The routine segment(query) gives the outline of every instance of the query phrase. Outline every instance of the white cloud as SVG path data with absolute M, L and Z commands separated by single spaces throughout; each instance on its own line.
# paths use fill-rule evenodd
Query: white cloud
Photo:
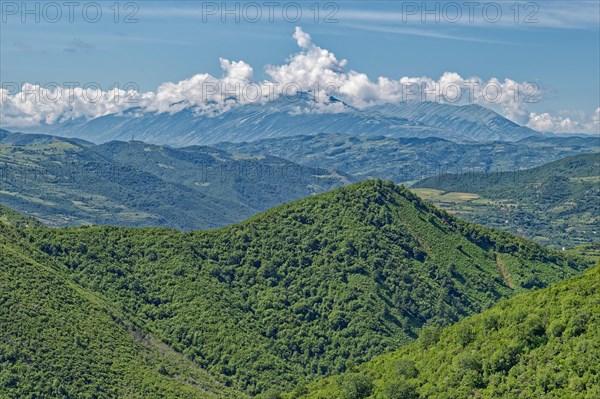
M 160 85 L 155 92 L 142 92 L 114 89 L 105 92 L 79 88 L 69 90 L 58 88 L 44 88 L 34 85 L 25 85 L 17 94 L 13 88 L 0 89 L 0 122 L 5 126 L 34 126 L 43 123 L 51 124 L 74 118 L 93 118 L 114 113 L 136 106 L 147 112 L 174 113 L 190 107 L 200 114 L 213 115 L 250 103 L 266 103 L 284 95 L 293 95 L 299 91 L 311 93 L 314 103 L 296 107 L 293 112 L 344 112 L 342 103 L 329 101 L 329 95 L 334 95 L 355 108 L 411 100 L 421 100 L 460 104 L 474 103 L 489 107 L 518 123 L 542 130 L 551 130 L 557 127 L 564 131 L 573 127 L 582 130 L 595 128 L 593 123 L 574 122 L 572 118 L 557 119 L 546 114 L 538 115 L 527 110 L 528 101 L 538 101 L 541 95 L 525 82 L 518 82 L 509 78 L 485 80 L 479 77 L 464 77 L 454 72 L 446 72 L 437 79 L 426 77 L 403 77 L 397 80 L 382 76 L 372 81 L 366 74 L 352 70 L 346 70 L 347 60 L 337 58 L 334 53 L 313 43 L 310 35 L 298 27 L 293 34 L 300 51 L 280 65 L 268 65 L 265 70 L 268 80 L 255 81 L 253 67 L 243 61 L 220 60 L 222 74 L 219 78 L 203 72 L 178 82 L 167 82 Z
M 267 66 L 266 71 L 271 81 L 281 86 L 294 82 L 303 91 L 319 89 L 326 91 L 334 87 L 337 95 L 350 105 L 359 107 L 410 100 L 422 100 L 460 104 L 475 103 L 487 106 L 498 111 L 518 123 L 526 122 L 527 113 L 525 101 L 538 101 L 539 95 L 534 87 L 530 88 L 526 82 L 517 82 L 511 79 L 500 80 L 495 77 L 486 81 L 478 77 L 465 78 L 456 73 L 446 72 L 437 80 L 426 77 L 403 77 L 398 80 L 394 80 L 381 76 L 374 83 L 366 74 L 351 70 L 345 73 L 346 59 L 338 60 L 333 53 L 314 44 L 309 35 L 297 27 L 294 37 L 302 51 L 292 56 L 287 63 L 279 66 Z M 323 99 L 327 96 L 319 95 L 317 99 Z M 531 94 L 530 98 L 526 98 L 525 94 Z
M 145 102 L 153 94 L 127 90 L 115 89 L 103 91 L 96 87 L 63 87 L 52 85 L 45 87 L 35 84 L 26 83 L 22 85 L 18 93 L 13 94 L 12 88 L 0 88 L 0 122 L 6 126 L 36 126 L 43 123 L 51 124 L 81 117 L 92 118 L 113 113 L 118 113 L 141 102 Z
M 539 114 L 533 112 L 530 113 L 527 126 L 531 128 L 539 131 L 561 133 L 592 133 L 600 135 L 600 107 L 590 114 L 586 114 L 582 112 L 562 111 L 560 115 L 552 115 L 548 112 Z

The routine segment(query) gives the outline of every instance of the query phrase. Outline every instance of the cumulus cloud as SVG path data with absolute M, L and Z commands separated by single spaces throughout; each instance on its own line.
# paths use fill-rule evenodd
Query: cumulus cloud
M 317 93 L 316 100 L 327 101 L 328 97 L 325 92 L 332 93 L 352 106 L 361 107 L 412 100 L 417 101 L 431 101 L 449 103 L 458 105 L 472 103 L 483 105 L 496 110 L 517 123 L 526 123 L 528 114 L 526 108 L 528 103 L 540 101 L 539 88 L 533 84 L 506 79 L 502 81 L 496 78 L 485 81 L 478 77 L 463 77 L 457 73 L 446 72 L 437 80 L 426 77 L 402 77 L 398 81 L 382 76 L 373 82 L 366 74 L 352 70 L 345 72 L 347 59 L 338 60 L 335 54 L 314 44 L 310 36 L 297 27 L 294 36 L 301 51 L 290 58 L 287 63 L 279 66 L 267 66 L 266 72 L 272 82 L 280 87 L 294 83 L 301 91 Z
M 572 112 L 564 111 L 557 115 L 553 115 L 547 112 L 539 114 L 531 112 L 528 119 L 527 126 L 535 130 L 546 132 L 565 133 L 594 133 L 600 135 L 600 107 L 590 114 L 582 112 Z
M 266 103 L 282 96 L 293 96 L 299 92 L 308 93 L 312 101 L 290 108 L 293 113 L 334 113 L 347 111 L 344 103 L 357 108 L 404 101 L 432 101 L 459 105 L 473 103 L 489 107 L 518 123 L 542 130 L 551 130 L 557 127 L 567 129 L 574 123 L 572 119 L 559 120 L 549 115 L 530 113 L 527 108 L 528 103 L 540 101 L 541 94 L 535 85 L 506 78 L 485 80 L 479 77 L 464 77 L 454 72 L 446 72 L 437 79 L 426 77 L 403 77 L 397 80 L 382 76 L 373 81 L 365 74 L 347 68 L 348 60 L 337 58 L 335 54 L 313 43 L 311 36 L 298 27 L 292 35 L 300 49 L 281 65 L 269 65 L 265 67 L 267 80 L 255 81 L 253 67 L 243 61 L 220 60 L 222 73 L 219 78 L 203 72 L 181 81 L 163 83 L 153 92 L 142 93 L 132 88 L 114 89 L 105 92 L 88 88 L 71 88 L 68 92 L 57 87 L 47 88 L 27 84 L 20 87 L 3 87 L 0 91 L 1 122 L 7 126 L 30 126 L 44 123 L 51 124 L 74 118 L 93 118 L 123 111 L 134 106 L 139 107 L 141 112 L 175 113 L 187 108 L 204 115 L 214 115 L 251 103 Z M 587 129 L 594 125 L 579 124 L 579 129 Z M 345 102 L 329 101 L 331 95 Z
M 78 118 L 93 118 L 104 115 L 121 112 L 152 96 L 151 93 L 140 93 L 134 90 L 112 89 L 104 92 L 98 86 L 82 87 L 62 87 L 54 84 L 45 86 L 26 83 L 19 88 L 14 84 L 5 84 L 0 90 L 0 121 L 3 126 L 15 126 L 19 127 L 32 126 L 37 126 L 41 124 L 52 124 Z

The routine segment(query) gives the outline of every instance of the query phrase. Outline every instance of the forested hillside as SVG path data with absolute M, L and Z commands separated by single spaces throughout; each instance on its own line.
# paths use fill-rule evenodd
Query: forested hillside
M 140 142 L 113 142 L 100 146 L 52 136 L 5 133 L 0 138 L 0 153 L 0 202 L 27 215 L 34 216 L 50 226 L 60 226 L 91 224 L 107 224 L 133 226 L 161 226 L 186 230 L 213 228 L 239 222 L 257 213 L 282 203 L 329 190 L 351 182 L 349 177 L 323 170 L 298 165 L 286 160 L 269 156 L 233 156 L 224 151 L 208 147 L 194 147 L 179 149 L 150 145 Z
M 574 155 L 535 168 L 511 172 L 489 173 L 447 174 L 425 179 L 413 185 L 415 192 L 436 204 L 470 221 L 521 235 L 541 243 L 559 248 L 589 243 L 600 240 L 600 153 Z M 439 191 L 432 191 L 428 187 Z
M 542 290 L 526 293 L 502 302 L 481 314 L 463 320 L 444 330 L 430 329 L 424 331 L 418 341 L 395 352 L 381 356 L 343 375 L 301 387 L 285 398 L 326 399 L 359 399 L 366 398 L 399 399 L 437 398 L 441 399 L 470 398 L 552 398 L 591 399 L 600 397 L 600 302 L 600 265 L 585 274 Z
M 18 244 L 24 235 L 12 225 L 24 227 L 23 220 L 2 210 L 4 217 L 0 222 L 0 397 L 9 399 L 42 398 L 172 398 L 244 398 L 243 393 L 235 393 L 181 355 L 148 334 L 119 309 L 101 296 L 84 289 L 70 280 L 66 275 L 25 255 L 22 246 Z
M 106 298 L 128 318 L 225 383 L 250 394 L 268 395 L 291 389 L 300 381 L 339 373 L 415 339 L 424 325 L 447 325 L 488 308 L 499 300 L 534 287 L 543 287 L 573 275 L 587 267 L 589 263 L 545 249 L 523 239 L 463 222 L 420 201 L 413 193 L 391 183 L 376 180 L 364 182 L 274 208 L 237 225 L 213 231 L 184 233 L 172 230 L 101 227 L 50 229 L 35 227 L 20 229 L 19 251 L 39 263 L 51 265 L 83 288 Z
M 394 138 L 381 135 L 375 136 L 343 134 L 317 134 L 267 139 L 242 143 L 218 143 L 214 145 L 231 153 L 274 155 L 304 165 L 346 172 L 358 178 L 376 178 L 389 179 L 399 183 L 417 180 L 446 173 L 509 171 L 535 167 L 560 158 L 576 154 L 600 150 L 600 140 L 593 137 L 581 138 L 577 137 L 557 139 L 553 138 L 534 138 L 513 142 L 458 143 L 438 138 L 418 136 L 405 138 Z

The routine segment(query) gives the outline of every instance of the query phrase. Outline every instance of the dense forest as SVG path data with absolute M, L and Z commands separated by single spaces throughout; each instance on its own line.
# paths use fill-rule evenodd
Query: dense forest
M 0 351 L 0 397 L 9 399 L 42 398 L 165 398 L 244 398 L 240 392 L 235 393 L 180 354 L 146 332 L 119 309 L 104 298 L 80 287 L 64 274 L 25 255 L 22 247 L 16 243 L 23 239 L 23 232 L 8 225 L 6 216 L 0 224 Z M 31 221 L 11 215 L 12 225 L 26 226 Z
M 585 274 L 545 289 L 523 294 L 500 303 L 483 313 L 463 320 L 444 330 L 433 328 L 424 330 L 417 341 L 395 352 L 378 357 L 344 374 L 308 385 L 302 385 L 285 398 L 326 399 L 361 399 L 365 398 L 402 399 L 437 398 L 441 399 L 470 398 L 550 398 L 591 399 L 600 397 L 600 306 L 600 265 Z
M 483 311 L 502 299 L 533 288 L 542 288 L 578 273 L 590 265 L 589 261 L 552 251 L 514 236 L 464 222 L 424 202 L 407 189 L 374 179 L 280 206 L 237 225 L 211 231 L 183 232 L 159 228 L 88 227 L 49 229 L 2 208 L 3 246 L 10 249 L 3 256 L 3 286 L 19 286 L 21 291 L 5 290 L 5 301 L 14 301 L 13 292 L 26 296 L 47 295 L 56 288 L 36 286 L 25 280 L 27 273 L 14 272 L 17 266 L 28 261 L 30 274 L 39 265 L 84 298 L 99 303 L 97 311 L 117 314 L 117 327 L 103 321 L 102 328 L 124 328 L 159 341 L 179 355 L 174 366 L 161 367 L 147 354 L 137 367 L 149 367 L 180 382 L 189 364 L 212 374 L 219 383 L 250 395 L 275 398 L 279 392 L 292 390 L 299 382 L 345 372 L 376 356 L 413 341 L 420 334 Z M 61 374 L 63 360 L 74 368 L 100 366 L 89 386 L 106 393 L 110 361 L 93 352 L 84 358 L 46 358 L 39 373 L 62 382 L 64 391 L 78 390 L 78 372 L 70 379 Z M 38 331 L 62 305 L 60 296 L 46 303 L 51 308 L 46 319 L 40 320 L 35 312 L 14 327 L 10 312 L 3 316 L 1 325 L 12 328 L 11 336 L 24 350 L 24 360 L 33 355 L 26 343 L 38 340 L 28 330 Z M 12 397 L 32 395 L 38 377 L 27 375 L 8 381 Z M 19 357 L 2 357 L 6 372 L 21 375 Z M 89 307 L 79 299 L 63 299 L 87 321 Z M 38 350 L 49 355 L 57 350 L 49 337 Z M 91 329 L 80 334 L 83 341 L 100 336 Z M 151 380 L 162 378 L 152 373 Z

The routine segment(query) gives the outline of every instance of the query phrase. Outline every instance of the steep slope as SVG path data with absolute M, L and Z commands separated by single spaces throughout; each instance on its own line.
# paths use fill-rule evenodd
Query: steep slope
M 37 261 L 56 265 L 83 286 L 101 293 L 172 347 L 233 386 L 252 394 L 286 390 L 302 379 L 338 373 L 414 339 L 425 323 L 445 325 L 487 308 L 500 299 L 533 287 L 541 287 L 572 275 L 588 266 L 584 261 L 570 259 L 519 238 L 465 223 L 425 204 L 407 190 L 383 181 L 367 181 L 275 208 L 238 225 L 207 232 L 180 233 L 172 230 L 95 227 L 27 231 L 23 249 L 33 246 Z
M 500 303 L 491 309 L 462 321 L 442 331 L 432 329 L 422 335 L 418 341 L 395 352 L 378 357 L 347 374 L 299 388 L 287 398 L 326 399 L 349 398 L 357 399 L 366 398 L 396 399 L 401 398 L 553 398 L 588 399 L 600 397 L 600 340 L 600 265 L 586 274 L 555 285 L 549 288 L 524 294 Z
M 460 133 L 475 141 L 517 141 L 531 136 L 540 137 L 541 133 L 517 124 L 489 109 L 480 105 L 472 104 L 461 106 L 431 102 L 404 102 L 396 104 L 387 104 L 373 109 L 384 115 L 403 118 L 422 123 L 426 125 Z
M 0 145 L 0 202 L 19 211 L 36 217 L 52 226 L 91 224 L 109 224 L 139 226 L 165 226 L 187 230 L 218 227 L 237 222 L 278 204 L 335 188 L 349 182 L 349 177 L 313 168 L 301 166 L 279 158 L 259 156 L 234 157 L 221 150 L 203 147 L 176 149 L 148 145 L 140 142 L 114 142 L 99 146 L 83 146 L 51 136 L 43 136 L 47 140 L 41 143 L 36 136 L 20 135 L 20 142 L 29 142 L 33 145 Z
M 416 180 L 445 173 L 458 173 L 478 171 L 484 172 L 514 170 L 538 166 L 550 161 L 574 154 L 600 150 L 600 141 L 593 138 L 573 138 L 557 141 L 549 139 L 545 141 L 511 143 L 501 142 L 460 144 L 436 138 L 405 138 L 397 139 L 381 136 L 375 136 L 336 134 L 321 134 L 312 136 L 299 136 L 261 140 L 243 143 L 219 143 L 214 146 L 233 153 L 267 154 L 284 158 L 304 165 L 346 172 L 360 178 L 379 178 L 390 179 L 398 183 Z
M 469 201 L 449 202 L 440 205 L 459 214 L 468 220 L 496 228 L 507 230 L 557 247 L 577 245 L 597 241 L 600 233 L 600 204 L 598 200 L 600 193 L 600 153 L 570 156 L 536 168 L 511 172 L 491 173 L 447 174 L 425 179 L 412 185 L 418 194 L 427 195 L 427 190 L 417 190 L 421 188 L 431 188 L 442 191 L 442 193 L 429 193 L 429 198 L 435 203 L 440 203 L 452 192 L 476 194 Z
M 44 397 L 145 398 L 240 398 L 245 396 L 225 387 L 204 371 L 151 336 L 143 333 L 139 326 L 126 320 L 123 314 L 99 296 L 83 289 L 50 267 L 38 263 L 26 256 L 17 244 L 22 234 L 0 220 L 0 328 L 2 335 L 0 346 L 0 397 L 19 399 Z

